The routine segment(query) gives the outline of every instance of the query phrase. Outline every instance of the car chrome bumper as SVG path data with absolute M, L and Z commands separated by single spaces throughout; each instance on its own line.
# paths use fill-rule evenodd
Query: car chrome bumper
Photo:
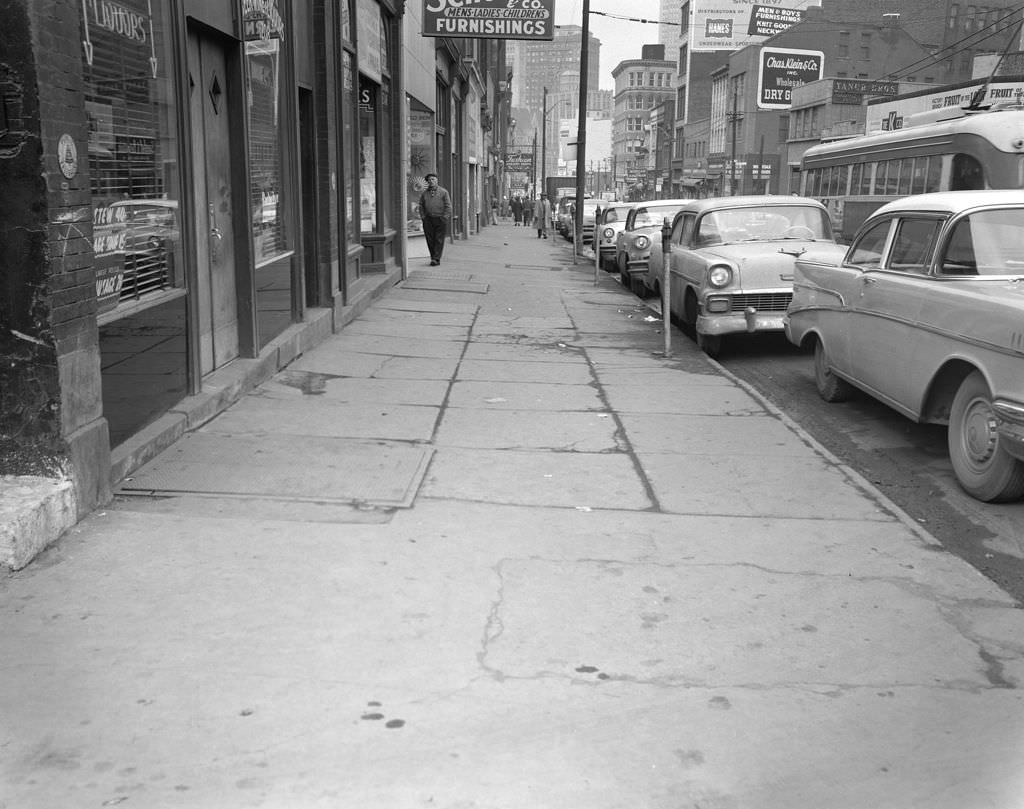
M 996 430 L 1000 437 L 1001 444 L 1006 451 L 1015 458 L 1024 461 L 1024 404 L 1010 401 L 997 399 L 993 402 L 992 407 L 996 420 Z
M 710 335 L 720 335 L 737 333 L 772 332 L 783 331 L 785 313 L 776 311 L 762 312 L 748 310 L 742 313 L 702 314 L 697 317 L 696 330 L 700 333 Z

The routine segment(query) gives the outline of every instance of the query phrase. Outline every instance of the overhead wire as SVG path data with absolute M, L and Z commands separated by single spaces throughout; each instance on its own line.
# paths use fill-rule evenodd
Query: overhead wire
M 892 78 L 899 78 L 909 76 L 923 68 L 949 60 L 961 53 L 967 52 L 986 40 L 994 37 L 1018 26 L 1020 21 L 1013 18 L 1024 10 L 1024 4 L 1012 9 L 1009 13 L 951 43 L 939 49 L 927 57 L 923 57 L 903 67 Z M 986 29 L 993 29 L 986 34 Z

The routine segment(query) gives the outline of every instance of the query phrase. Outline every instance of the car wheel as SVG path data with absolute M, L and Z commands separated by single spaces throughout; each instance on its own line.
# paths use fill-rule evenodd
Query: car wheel
M 821 398 L 826 402 L 833 403 L 847 400 L 853 394 L 853 388 L 849 383 L 835 375 L 831 369 L 826 351 L 820 339 L 816 341 L 814 353 L 814 374 L 816 387 Z
M 1024 494 L 1024 464 L 1007 453 L 1000 445 L 1000 438 L 995 429 L 995 418 L 992 407 L 992 396 L 982 375 L 976 371 L 965 377 L 953 400 L 948 427 L 948 443 L 951 463 L 959 483 L 971 496 L 986 502 L 1017 500 Z
M 634 275 L 629 275 L 629 286 L 632 293 L 642 299 L 647 298 L 647 288 L 642 278 Z
M 712 335 L 697 333 L 696 340 L 698 347 L 707 355 L 712 358 L 716 358 L 721 354 L 723 339 L 721 335 Z

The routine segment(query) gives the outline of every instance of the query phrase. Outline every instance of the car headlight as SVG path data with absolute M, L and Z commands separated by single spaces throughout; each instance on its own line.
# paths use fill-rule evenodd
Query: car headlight
M 614 235 L 614 229 L 610 228 L 605 228 L 603 231 L 603 238 L 610 240 Z
M 716 265 L 711 267 L 708 271 L 707 277 L 709 285 L 717 289 L 723 288 L 729 285 L 733 279 L 733 273 L 730 267 L 723 265 Z
M 634 242 L 634 246 L 636 249 L 643 250 L 647 249 L 650 245 L 650 241 L 648 237 L 643 235 L 640 235 L 635 238 Z

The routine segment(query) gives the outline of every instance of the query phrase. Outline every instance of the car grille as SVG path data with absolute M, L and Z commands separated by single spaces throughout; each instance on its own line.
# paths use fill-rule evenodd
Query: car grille
M 739 294 L 731 296 L 731 312 L 742 312 L 750 306 L 759 311 L 774 311 L 785 312 L 792 299 L 792 293 L 763 293 L 759 294 Z

